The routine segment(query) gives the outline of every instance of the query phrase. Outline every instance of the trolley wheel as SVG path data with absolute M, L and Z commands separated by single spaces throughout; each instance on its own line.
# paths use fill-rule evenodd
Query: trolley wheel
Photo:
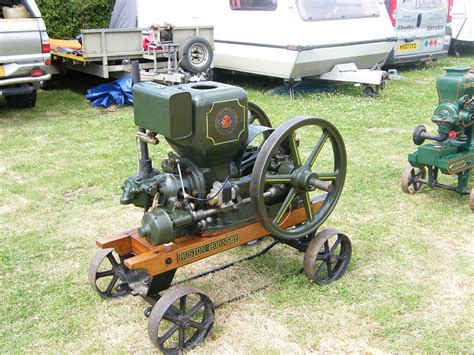
M 346 153 L 343 139 L 334 125 L 322 119 L 305 116 L 298 116 L 286 122 L 277 128 L 265 141 L 257 157 L 252 174 L 250 188 L 251 203 L 257 216 L 258 221 L 268 230 L 269 234 L 281 239 L 292 240 L 300 239 L 313 232 L 325 221 L 335 207 L 342 192 L 346 173 Z M 286 229 L 281 226 L 291 211 L 291 206 L 297 201 L 304 206 L 307 221 L 293 228 Z M 286 196 L 278 201 L 273 198 L 263 198 L 264 193 L 273 186 L 286 192 Z M 316 191 L 321 192 L 322 205 L 316 213 L 312 211 L 310 194 Z M 297 133 L 299 137 L 299 146 L 295 137 Z M 301 144 L 302 139 L 307 142 Z
M 402 191 L 408 194 L 413 194 L 422 190 L 423 184 L 420 180 L 424 180 L 426 177 L 426 171 L 425 167 L 419 168 L 412 167 L 411 165 L 407 165 L 402 174 L 401 179 L 401 185 Z
M 193 36 L 184 40 L 180 45 L 179 50 L 180 60 L 179 65 L 185 70 L 195 74 L 203 72 L 210 68 L 213 60 L 213 50 L 211 45 L 208 40 L 202 37 L 198 36 Z
M 351 258 L 351 251 L 352 251 L 350 239 L 344 234 L 334 229 L 325 229 L 317 234 L 309 243 L 304 256 L 304 271 L 309 280 L 320 285 L 326 285 L 342 277 L 346 270 Z
M 114 255 L 114 248 L 109 249 L 105 249 L 98 251 L 92 259 L 90 264 L 88 276 L 90 285 L 101 297 L 106 299 L 123 297 L 129 293 L 130 289 L 127 283 L 122 280 L 121 276 L 123 273 L 123 266 L 119 258 L 119 263 Z
M 472 212 L 474 213 L 474 188 L 472 188 L 470 193 L 469 200 L 469 204 Z
M 248 102 L 248 123 L 251 124 L 256 124 L 267 127 L 272 127 L 271 123 L 268 117 L 264 111 L 258 106 L 252 102 Z
M 165 354 L 178 354 L 191 349 L 203 342 L 209 334 L 214 323 L 215 313 L 213 304 L 209 297 L 193 288 L 188 286 L 179 286 L 168 291 L 156 302 L 151 311 L 148 322 L 148 332 L 150 340 Z

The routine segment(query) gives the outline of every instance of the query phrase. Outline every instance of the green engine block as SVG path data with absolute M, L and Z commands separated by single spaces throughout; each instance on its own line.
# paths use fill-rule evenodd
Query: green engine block
M 446 68 L 446 73 L 437 79 L 437 89 L 439 101 L 431 120 L 437 125 L 438 134 L 429 134 L 423 125 L 417 126 L 413 134 L 413 140 L 416 145 L 421 145 L 418 149 L 407 156 L 410 164 L 402 177 L 402 187 L 405 192 L 417 192 L 425 184 L 433 188 L 438 187 L 454 190 L 460 194 L 468 194 L 468 181 L 470 171 L 474 165 L 474 76 L 469 67 L 455 67 Z M 457 186 L 448 186 L 438 182 L 438 171 L 448 175 L 456 175 L 458 179 Z M 424 144 L 425 140 L 433 140 L 433 143 Z

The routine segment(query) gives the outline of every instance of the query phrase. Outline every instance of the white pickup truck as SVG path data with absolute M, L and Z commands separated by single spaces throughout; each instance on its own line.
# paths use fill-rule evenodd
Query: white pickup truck
M 40 12 L 34 0 L 0 0 L 0 96 L 4 96 L 6 101 L 9 106 L 20 108 L 33 107 L 36 103 L 37 90 L 43 81 L 49 80 L 51 75 L 47 73 L 47 68 L 51 63 L 49 37 L 46 32 L 46 28 Z

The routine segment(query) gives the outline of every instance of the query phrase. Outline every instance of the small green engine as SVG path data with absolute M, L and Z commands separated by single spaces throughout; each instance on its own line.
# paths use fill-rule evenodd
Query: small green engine
M 469 67 L 456 67 L 446 68 L 446 74 L 439 77 L 437 81 L 437 88 L 439 99 L 439 103 L 432 117 L 432 121 L 438 125 L 438 134 L 428 134 L 425 125 L 418 125 L 413 134 L 413 142 L 421 147 L 408 155 L 409 166 L 405 170 L 402 176 L 401 185 L 404 192 L 411 193 L 420 191 L 424 184 L 432 188 L 443 188 L 453 190 L 460 194 L 469 194 L 468 185 L 470 171 L 474 165 L 474 76 Z M 444 175 L 457 175 L 457 186 L 451 186 L 443 184 L 438 181 L 438 174 L 440 170 Z M 470 197 L 470 208 L 474 211 L 474 188 Z M 426 140 L 433 140 L 434 143 L 423 144 Z

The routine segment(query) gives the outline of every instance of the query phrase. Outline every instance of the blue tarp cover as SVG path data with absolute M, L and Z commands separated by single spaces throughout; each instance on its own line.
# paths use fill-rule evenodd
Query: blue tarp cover
M 121 78 L 113 82 L 99 85 L 87 91 L 86 98 L 91 101 L 92 107 L 102 107 L 106 108 L 111 106 L 113 103 L 119 106 L 128 105 L 133 105 L 132 86 L 132 76 Z

